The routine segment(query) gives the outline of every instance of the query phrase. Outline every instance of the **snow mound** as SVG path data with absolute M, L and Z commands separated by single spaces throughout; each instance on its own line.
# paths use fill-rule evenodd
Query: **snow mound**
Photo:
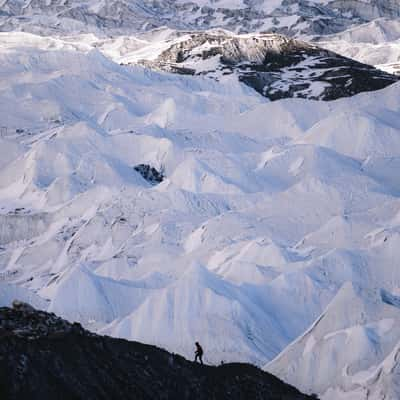
M 240 358 L 256 349 L 261 349 L 266 356 L 275 353 L 277 347 L 282 346 L 278 335 L 273 336 L 279 341 L 267 340 L 263 333 L 266 326 L 270 330 L 277 330 L 276 324 L 268 314 L 249 294 L 237 287 L 224 281 L 200 265 L 195 264 L 188 268 L 180 279 L 160 292 L 150 296 L 133 314 L 105 328 L 102 332 L 125 338 L 134 337 L 141 341 L 176 350 L 190 358 L 192 354 L 193 341 L 202 337 L 202 344 L 207 349 L 206 360 L 210 363 L 218 363 L 221 359 L 227 362 Z M 152 321 L 149 325 L 141 323 L 148 315 L 152 315 Z M 159 334 L 160 329 L 167 333 L 162 338 Z M 252 362 L 260 362 L 255 357 Z
M 316 391 L 323 394 L 330 388 L 340 387 L 344 391 L 352 391 L 360 378 L 375 363 L 383 361 L 389 354 L 397 342 L 400 333 L 398 327 L 400 315 L 400 309 L 387 304 L 381 297 L 380 293 L 369 292 L 358 289 L 350 283 L 346 283 L 340 290 L 324 312 L 304 335 L 293 343 L 280 355 L 264 368 L 308 392 Z M 318 357 L 318 363 L 314 362 Z

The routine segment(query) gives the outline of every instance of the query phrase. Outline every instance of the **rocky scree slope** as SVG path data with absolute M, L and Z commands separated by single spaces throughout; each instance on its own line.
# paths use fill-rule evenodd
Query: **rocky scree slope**
M 3 400 L 40 398 L 53 399 L 200 399 L 245 399 L 304 400 L 313 398 L 302 394 L 295 389 L 259 369 L 248 364 L 228 364 L 217 367 L 201 366 L 190 362 L 181 357 L 155 347 L 93 334 L 85 330 L 77 323 L 72 324 L 52 314 L 36 310 L 26 303 L 14 302 L 12 308 L 0 308 L 0 396 Z
M 207 76 L 219 80 L 235 75 L 238 79 L 264 96 L 272 100 L 294 97 L 306 98 L 318 100 L 333 100 L 354 95 L 363 92 L 381 89 L 397 81 L 398 77 L 379 70 L 371 66 L 363 64 L 310 44 L 280 35 L 271 34 L 261 35 L 233 35 L 225 31 L 218 30 L 206 32 L 190 32 L 172 41 L 171 45 L 154 59 L 140 61 L 140 63 L 150 68 L 183 74 Z

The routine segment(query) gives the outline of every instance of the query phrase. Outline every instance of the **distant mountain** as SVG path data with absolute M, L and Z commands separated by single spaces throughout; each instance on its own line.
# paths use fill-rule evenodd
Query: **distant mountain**
M 207 76 L 217 80 L 229 78 L 233 75 L 243 82 L 271 100 L 277 100 L 282 98 L 297 97 L 319 100 L 331 100 L 354 95 L 361 92 L 381 89 L 397 81 L 396 77 L 389 74 L 310 44 L 275 34 L 261 34 L 233 35 L 224 31 L 191 32 L 179 37 L 168 44 L 168 48 L 155 55 L 149 51 L 149 60 L 138 61 L 148 67 L 182 74 Z
M 83 2 L 76 0 L 2 0 L 0 15 L 0 30 L 5 31 L 20 28 L 33 32 L 44 31 L 48 33 L 55 31 L 71 33 L 71 31 L 88 32 L 109 30 L 121 32 L 150 29 L 164 25 L 176 29 L 206 29 L 220 27 L 237 32 L 250 32 L 254 31 L 273 32 L 294 36 L 329 34 L 342 31 L 351 26 L 382 17 L 397 19 L 400 15 L 400 6 L 397 0 L 370 0 L 366 1 L 356 0 L 300 0 L 294 1 L 272 0 L 187 0 L 110 0 L 105 2 L 94 0 Z
M 93 0 L 83 2 L 76 0 L 0 0 L 0 32 L 17 31 L 24 31 L 42 35 L 65 36 L 89 33 L 101 38 L 107 37 L 139 35 L 159 28 L 188 31 L 206 30 L 220 28 L 237 33 L 275 33 L 310 41 L 317 40 L 321 46 L 362 63 L 376 66 L 390 73 L 400 73 L 400 58 L 398 38 L 389 42 L 386 38 L 400 29 L 395 27 L 400 17 L 400 6 L 398 0 L 289 0 L 194 0 L 190 1 L 180 0 L 109 0 L 105 1 Z M 360 35 L 356 31 L 359 27 L 364 39 L 359 41 Z
M 312 399 L 267 373 L 249 364 L 228 364 L 217 367 L 203 366 L 189 362 L 179 355 L 172 354 L 155 347 L 93 334 L 86 331 L 78 324 L 72 324 L 51 314 L 35 310 L 29 305 L 17 302 L 13 309 L 0 307 L 0 396 L 2 400 L 42 398 L 47 400 L 56 399 L 80 399 L 84 400 L 105 399 L 130 399 L 145 400 L 213 399 L 218 400 L 253 399 L 260 398 L 274 400 L 303 400 Z
M 376 66 L 380 69 L 384 70 L 388 72 L 400 75 L 400 18 L 394 19 L 380 18 L 367 23 L 355 26 L 343 32 L 332 35 L 322 36 L 315 38 L 320 46 L 331 50 L 363 63 Z

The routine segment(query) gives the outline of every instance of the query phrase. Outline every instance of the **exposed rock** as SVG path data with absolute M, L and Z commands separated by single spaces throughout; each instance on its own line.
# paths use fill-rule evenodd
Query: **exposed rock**
M 83 329 L 78 323 L 70 324 L 64 320 L 52 314 L 37 310 L 30 305 L 26 303 L 14 300 L 12 304 L 13 308 L 0 308 L 0 338 L 6 337 L 23 338 L 30 340 L 37 339 L 44 337 L 61 337 L 68 333 L 73 332 L 83 333 Z M 88 331 L 86 335 L 91 335 Z
M 12 306 L 14 310 L 23 312 L 27 313 L 31 313 L 35 312 L 35 310 L 30 304 L 22 302 L 18 300 L 14 300 L 12 303 Z
M 140 164 L 134 167 L 134 169 L 147 181 L 151 184 L 154 185 L 158 184 L 162 182 L 164 178 L 163 172 L 159 171 L 147 164 Z
M 72 324 L 51 314 L 35 310 L 27 304 L 15 302 L 13 308 L 0 308 L 0 396 L 1 400 L 16 399 L 119 399 L 231 399 L 305 400 L 313 398 L 302 394 L 292 387 L 257 368 L 247 364 L 226 364 L 218 367 L 204 366 L 192 363 L 177 355 L 169 353 L 153 346 L 95 335 L 83 330 L 79 324 Z
M 241 81 L 272 100 L 293 97 L 307 98 L 318 100 L 331 100 L 354 95 L 361 92 L 381 89 L 397 81 L 398 77 L 307 43 L 283 36 L 274 34 L 252 35 L 233 35 L 225 31 L 211 31 L 209 32 L 191 32 L 182 38 L 178 38 L 168 49 L 164 51 L 153 61 L 142 60 L 142 64 L 148 67 L 181 74 L 204 75 L 219 80 L 233 74 Z

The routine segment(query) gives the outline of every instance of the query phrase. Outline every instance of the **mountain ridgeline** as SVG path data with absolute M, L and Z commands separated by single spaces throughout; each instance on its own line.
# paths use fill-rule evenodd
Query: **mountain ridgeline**
M 312 35 L 324 35 L 340 32 L 356 24 L 367 22 L 380 17 L 396 19 L 400 16 L 400 6 L 398 0 L 311 0 L 288 1 L 252 0 L 223 1 L 219 0 L 198 1 L 156 0 L 112 0 L 104 2 L 94 1 L 83 2 L 75 0 L 66 1 L 58 0 L 3 0 L 0 11 L 0 31 L 11 31 L 17 26 L 34 33 L 41 32 L 63 31 L 69 33 L 73 30 L 78 32 L 111 31 L 119 33 L 153 29 L 162 26 L 167 26 L 174 29 L 190 29 L 201 30 L 220 27 L 237 32 L 275 32 L 291 36 Z
M 353 60 L 352 51 L 338 52 L 351 58 L 345 57 L 329 50 L 297 40 L 301 38 L 307 41 L 320 40 L 380 17 L 395 21 L 400 15 L 400 7 L 396 1 L 389 0 L 349 1 L 278 1 L 274 2 L 253 0 L 229 2 L 213 1 L 206 2 L 156 1 L 115 1 L 99 2 L 94 0 L 86 2 L 52 0 L 16 1 L 4 0 L 0 12 L 0 33 L 16 30 L 30 32 L 41 35 L 58 36 L 89 33 L 108 40 L 99 39 L 92 44 L 94 48 L 102 48 L 114 36 L 124 36 L 105 51 L 108 54 L 120 54 L 119 64 L 141 64 L 154 69 L 183 74 L 207 76 L 219 80 L 234 75 L 242 82 L 264 96 L 272 100 L 295 97 L 316 100 L 334 100 L 363 92 L 379 90 L 395 82 L 400 78 L 387 72 L 396 72 L 396 64 L 391 63 L 390 69 L 384 71 L 371 65 L 379 65 L 376 57 L 363 64 L 363 57 Z M 161 52 L 151 46 L 154 42 L 161 41 Z M 128 54 L 133 61 L 122 60 Z M 136 51 L 144 57 L 135 57 Z
M 14 301 L 13 308 L 0 308 L 0 398 L 4 400 L 19 399 L 94 399 L 147 399 L 151 400 L 162 399 L 230 399 L 306 400 L 314 398 L 302 394 L 295 389 L 269 374 L 249 364 L 226 364 L 218 367 L 195 364 L 175 354 L 171 354 L 156 347 L 93 334 L 85 330 L 77 323 L 72 324 L 52 314 L 36 310 L 27 304 Z

